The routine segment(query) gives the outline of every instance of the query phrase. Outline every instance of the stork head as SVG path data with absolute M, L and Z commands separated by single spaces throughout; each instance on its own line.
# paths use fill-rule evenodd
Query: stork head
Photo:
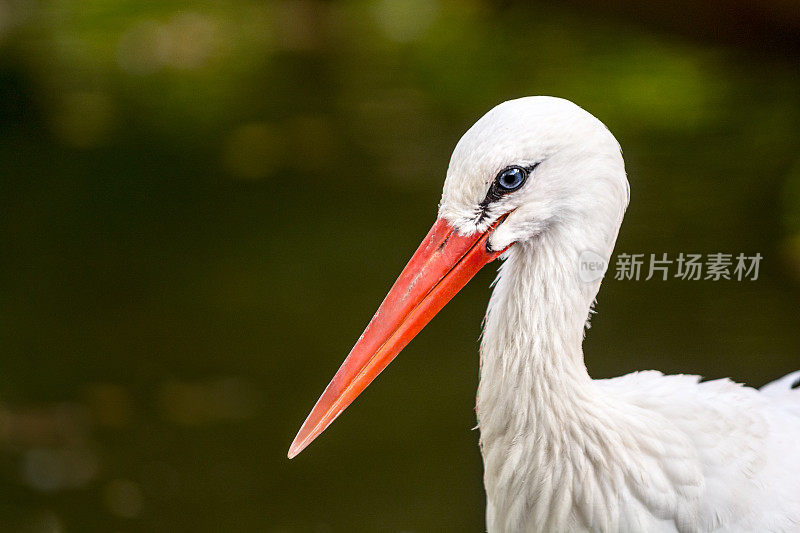
M 437 220 L 391 289 L 365 330 L 305 421 L 289 450 L 289 458 L 298 454 L 336 418 L 479 269 L 516 243 L 530 241 L 540 234 L 561 227 L 571 228 L 574 235 L 591 235 L 585 243 L 599 252 L 610 252 L 628 200 L 628 186 L 618 142 L 599 120 L 569 101 L 550 97 L 529 97 L 503 103 L 491 110 L 470 128 L 458 143 L 451 158 Z
M 478 120 L 460 139 L 451 157 L 438 214 L 462 234 L 485 232 L 501 218 L 506 217 L 487 239 L 492 250 L 501 250 L 516 242 L 525 241 L 551 228 L 566 224 L 584 226 L 609 237 L 612 244 L 628 203 L 629 191 L 619 144 L 607 128 L 595 117 L 570 101 L 555 97 L 537 96 L 507 101 L 495 107 Z

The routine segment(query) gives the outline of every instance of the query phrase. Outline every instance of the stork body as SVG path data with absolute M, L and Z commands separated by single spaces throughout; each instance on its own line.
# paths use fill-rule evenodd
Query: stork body
M 800 531 L 800 390 L 790 389 L 800 372 L 760 391 L 724 380 L 700 383 L 696 375 L 665 376 L 652 370 L 607 380 L 591 380 L 584 365 L 580 341 L 591 301 L 580 280 L 557 289 L 543 282 L 563 260 L 564 280 L 570 279 L 575 255 L 558 245 L 566 241 L 544 238 L 533 247 L 521 246 L 510 249 L 492 296 L 481 347 L 481 368 L 477 407 L 487 500 L 487 525 L 490 532 L 562 531 L 701 532 Z
M 793 388 L 800 371 L 757 391 L 725 380 L 700 383 L 698 376 L 665 376 L 652 370 L 607 380 L 591 380 L 584 365 L 582 343 L 586 322 L 602 280 L 585 281 L 578 273 L 580 256 L 587 251 L 609 261 L 630 194 L 618 142 L 598 120 L 570 102 L 556 98 L 534 97 L 505 102 L 487 113 L 461 138 L 451 158 L 437 221 L 303 425 L 288 454 L 293 457 L 323 431 L 469 279 L 480 268 L 500 255 L 504 258 L 487 313 L 482 341 L 477 411 L 487 499 L 487 526 L 490 532 L 572 531 L 733 532 L 760 531 L 800 532 L 800 390 Z

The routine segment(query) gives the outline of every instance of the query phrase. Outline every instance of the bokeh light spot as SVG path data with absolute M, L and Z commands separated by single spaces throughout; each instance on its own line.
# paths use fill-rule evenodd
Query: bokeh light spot
M 409 42 L 418 39 L 431 25 L 435 20 L 439 12 L 439 5 L 437 1 L 415 0 L 381 0 L 374 5 L 373 12 L 376 21 L 385 36 L 398 42 Z
M 191 382 L 170 381 L 162 384 L 159 394 L 159 402 L 164 418 L 177 424 L 191 426 L 226 421 L 246 419 L 255 415 L 258 407 L 257 395 L 252 385 L 243 379 L 235 377 L 230 377 L 201 382 Z
M 22 462 L 22 479 L 29 486 L 40 492 L 54 492 L 62 489 L 75 488 L 84 486 L 96 476 L 99 469 L 98 460 L 94 452 L 84 447 L 71 447 L 62 449 L 36 448 L 27 451 Z
M 175 15 L 166 22 L 151 20 L 138 22 L 125 31 L 119 41 L 117 48 L 117 63 L 122 70 L 132 74 L 147 74 L 165 67 L 187 70 L 200 68 L 213 56 L 221 51 L 224 41 L 220 25 L 211 17 L 195 12 L 182 12 Z

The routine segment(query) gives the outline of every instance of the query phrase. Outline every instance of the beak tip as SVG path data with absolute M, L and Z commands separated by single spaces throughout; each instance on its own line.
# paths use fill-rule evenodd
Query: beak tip
M 304 450 L 308 443 L 304 443 L 300 441 L 300 439 L 296 437 L 290 446 L 288 451 L 287 456 L 290 460 L 294 458 L 301 452 Z

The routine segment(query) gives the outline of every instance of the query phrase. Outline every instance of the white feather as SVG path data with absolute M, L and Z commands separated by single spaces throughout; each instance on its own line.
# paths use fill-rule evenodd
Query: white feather
M 608 380 L 591 380 L 584 365 L 582 343 L 586 321 L 601 281 L 583 282 L 578 275 L 578 256 L 587 249 L 609 260 L 630 195 L 619 144 L 600 121 L 568 101 L 547 97 L 530 97 L 503 103 L 482 117 L 460 140 L 451 159 L 439 213 L 464 234 L 484 231 L 503 214 L 511 213 L 492 235 L 489 245 L 498 250 L 516 242 L 506 253 L 488 309 L 481 346 L 481 365 L 477 407 L 487 494 L 487 526 L 490 531 L 661 531 L 665 532 L 748 531 L 800 531 L 800 390 L 791 389 L 800 372 L 766 386 L 762 392 L 724 380 L 700 383 L 697 376 L 666 376 L 650 370 Z M 498 171 L 509 165 L 526 166 L 539 163 L 522 188 L 492 204 L 481 218 L 479 206 Z

